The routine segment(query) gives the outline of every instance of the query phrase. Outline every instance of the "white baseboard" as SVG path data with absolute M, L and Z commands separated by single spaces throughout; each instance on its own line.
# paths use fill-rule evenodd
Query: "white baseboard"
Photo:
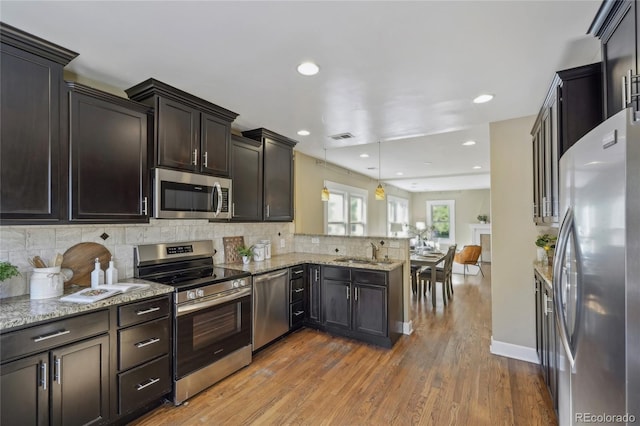
M 494 340 L 492 335 L 491 340 L 490 351 L 492 354 L 506 357 L 520 360 L 532 363 L 538 364 L 539 362 L 538 356 L 535 348 L 527 347 Z
M 408 335 L 412 334 L 414 330 L 413 329 L 412 322 L 410 319 L 410 321 L 402 323 L 403 327 L 402 328 L 402 333 L 406 335 Z

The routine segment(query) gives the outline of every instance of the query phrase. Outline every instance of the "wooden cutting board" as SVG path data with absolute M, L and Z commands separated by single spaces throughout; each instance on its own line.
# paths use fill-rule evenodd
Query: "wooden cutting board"
M 223 237 L 223 242 L 225 263 L 237 263 L 242 261 L 242 258 L 237 251 L 237 248 L 244 246 L 244 236 L 237 236 L 235 237 Z
M 95 258 L 99 259 L 102 269 L 106 270 L 111 259 L 111 254 L 107 248 L 99 243 L 88 242 L 84 242 L 75 245 L 70 248 L 64 253 L 61 267 L 73 270 L 73 277 L 65 283 L 65 287 L 74 284 L 82 286 L 90 286 L 91 282 L 91 273 L 94 269 Z

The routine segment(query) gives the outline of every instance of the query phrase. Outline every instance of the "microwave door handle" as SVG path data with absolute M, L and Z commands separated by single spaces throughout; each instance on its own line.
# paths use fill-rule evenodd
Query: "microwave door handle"
M 221 213 L 222 203 L 222 192 L 220 184 L 217 181 L 213 186 L 213 204 L 214 216 L 216 217 Z

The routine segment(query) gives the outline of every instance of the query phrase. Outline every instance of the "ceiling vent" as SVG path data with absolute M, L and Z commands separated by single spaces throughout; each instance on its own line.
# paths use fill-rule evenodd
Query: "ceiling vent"
M 345 132 L 347 133 L 343 133 L 332 135 L 330 137 L 331 139 L 341 141 L 339 140 L 344 140 L 353 138 L 354 137 L 351 133 Z

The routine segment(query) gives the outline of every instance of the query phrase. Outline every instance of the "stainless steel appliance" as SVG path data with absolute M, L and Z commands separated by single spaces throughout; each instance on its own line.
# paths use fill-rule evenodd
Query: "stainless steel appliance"
M 252 358 L 251 339 L 251 300 L 252 291 L 250 273 L 242 271 L 214 266 L 213 259 L 215 251 L 211 240 L 162 244 L 140 245 L 134 248 L 135 276 L 174 287 L 173 362 L 173 402 L 177 405 L 218 381 L 250 363 Z
M 194 218 L 217 219 L 229 219 L 231 215 L 231 191 L 232 183 L 230 179 L 167 169 L 156 168 L 154 175 L 154 218 Z
M 288 295 L 289 283 L 289 269 L 284 269 L 275 272 L 255 276 L 253 282 L 253 302 L 254 306 L 253 317 L 253 350 L 255 351 L 270 342 L 283 335 L 289 331 L 289 299 Z
M 634 120 L 633 110 L 629 108 L 615 115 L 588 133 L 566 152 L 560 160 L 560 204 L 564 216 L 556 248 L 553 282 L 556 326 L 562 344 L 558 354 L 558 390 L 559 422 L 561 426 L 586 423 L 613 424 L 631 424 L 640 420 L 640 122 Z

